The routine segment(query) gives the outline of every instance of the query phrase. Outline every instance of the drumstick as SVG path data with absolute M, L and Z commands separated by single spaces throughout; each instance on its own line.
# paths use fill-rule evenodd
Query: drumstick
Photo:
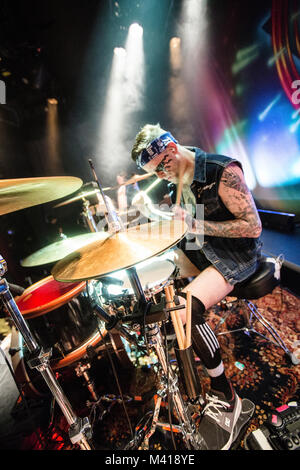
M 180 205 L 181 196 L 182 192 L 183 182 L 183 176 L 185 168 L 185 164 L 184 166 L 181 162 L 179 169 L 179 180 L 177 186 L 176 204 L 176 205 Z
M 161 179 L 157 178 L 157 179 L 153 181 L 147 189 L 144 190 L 146 191 L 144 191 L 146 194 L 152 190 L 156 185 L 162 181 Z
M 181 318 L 180 314 L 178 311 L 174 311 L 174 317 L 175 317 L 178 328 L 178 335 L 180 339 L 180 343 L 178 343 L 179 347 L 179 349 L 184 349 L 185 345 L 185 334 Z M 175 305 L 173 300 L 174 298 L 174 293 L 173 286 L 169 286 L 168 288 L 170 296 L 171 302 L 172 302 L 171 306 L 173 306 Z
M 187 290 L 186 295 L 187 293 L 186 302 L 186 338 L 185 347 L 187 348 L 191 346 L 191 316 L 192 304 L 192 300 L 191 291 Z
M 179 311 L 175 311 L 175 314 L 177 319 L 180 332 L 182 341 L 183 342 L 183 346 L 184 348 L 185 340 L 185 332 L 183 326 L 181 317 Z M 174 298 L 174 290 L 172 285 L 169 286 L 169 291 L 171 295 L 172 301 Z
M 184 349 L 184 338 L 181 337 L 182 333 L 178 323 L 178 318 L 175 311 L 171 311 L 170 313 L 175 332 L 177 338 L 179 349 Z M 172 299 L 171 294 L 169 290 L 169 286 L 164 287 L 165 292 L 167 301 L 171 309 L 174 305 Z

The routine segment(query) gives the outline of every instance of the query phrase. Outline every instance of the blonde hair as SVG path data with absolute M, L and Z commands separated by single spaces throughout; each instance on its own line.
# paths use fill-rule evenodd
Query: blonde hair
M 135 142 L 132 149 L 131 156 L 134 161 L 136 161 L 141 152 L 148 147 L 151 142 L 163 134 L 168 132 L 161 128 L 159 122 L 155 125 L 151 124 L 147 124 L 144 126 L 142 128 L 136 136 L 135 138 Z

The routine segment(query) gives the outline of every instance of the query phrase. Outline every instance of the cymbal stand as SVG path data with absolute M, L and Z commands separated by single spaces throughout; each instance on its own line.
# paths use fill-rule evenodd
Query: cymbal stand
M 42 376 L 61 409 L 69 425 L 69 436 L 72 444 L 78 444 L 82 450 L 92 450 L 88 441 L 91 437 L 91 427 L 87 417 L 81 418 L 77 417 L 72 408 L 70 403 L 65 395 L 56 378 L 50 366 L 51 349 L 44 350 L 42 347 L 40 347 L 30 331 L 10 291 L 7 281 L 3 277 L 7 271 L 7 266 L 6 262 L 0 254 L 0 295 L 4 304 L 16 327 L 21 333 L 30 353 L 28 364 L 30 368 L 38 370 Z
M 89 207 L 90 205 L 89 201 L 88 201 L 84 199 L 83 202 L 83 210 L 81 214 L 84 218 L 88 227 L 89 228 L 91 232 L 98 232 L 97 226 L 94 219 L 90 209 Z
M 110 233 L 114 233 L 125 230 L 123 224 L 121 220 L 116 212 L 112 202 L 105 194 L 100 183 L 96 173 L 95 170 L 93 163 L 91 159 L 88 159 L 95 181 L 97 184 L 101 194 L 107 210 L 106 218 L 108 223 L 108 228 Z
M 188 449 L 199 449 L 199 444 L 196 429 L 187 406 L 184 402 L 178 386 L 178 377 L 168 365 L 164 347 L 162 335 L 158 324 L 150 324 L 145 326 L 148 344 L 154 348 L 160 365 L 160 386 L 157 393 L 158 397 L 153 416 L 151 428 L 146 434 L 141 446 L 142 450 L 149 449 L 149 440 L 155 431 L 157 426 L 161 426 L 166 427 L 165 423 L 161 423 L 158 421 L 161 403 L 162 399 L 167 396 L 168 390 L 173 399 L 174 405 L 178 419 L 180 425 L 173 425 L 172 427 L 181 433 L 184 441 Z M 134 289 L 137 298 L 145 307 L 147 302 L 135 268 L 129 268 L 127 271 L 133 290 Z

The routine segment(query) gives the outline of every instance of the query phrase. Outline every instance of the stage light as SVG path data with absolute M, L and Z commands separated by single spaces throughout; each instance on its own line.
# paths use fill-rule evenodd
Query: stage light
M 264 111 L 259 114 L 258 119 L 261 121 L 263 121 L 271 110 L 276 104 L 280 99 L 281 97 L 281 93 L 278 93 L 274 99 L 264 110 Z
M 129 34 L 136 38 L 141 38 L 143 35 L 143 27 L 136 23 L 133 23 L 129 28 Z
M 174 37 L 170 39 L 170 48 L 173 49 L 180 47 L 181 43 L 181 39 L 178 37 Z
M 224 133 L 221 140 L 216 144 L 216 149 L 218 153 L 229 156 L 233 158 L 237 158 L 242 164 L 245 175 L 245 179 L 248 186 L 250 190 L 254 189 L 256 185 L 256 179 L 250 163 L 250 161 L 246 149 L 240 136 L 243 134 L 243 129 L 246 123 L 245 121 L 242 121 L 225 129 Z
M 238 73 L 250 64 L 256 59 L 258 58 L 259 54 L 259 45 L 257 44 L 253 44 L 253 45 L 243 48 L 237 51 L 236 56 L 236 60 L 232 67 L 232 71 L 234 75 Z
M 133 118 L 133 113 L 141 109 L 143 104 L 144 76 L 143 28 L 137 24 L 132 24 L 129 29 L 125 47 L 115 47 L 113 51 L 113 57 L 111 70 L 106 97 L 106 102 L 104 108 L 100 130 L 98 149 L 108 175 L 117 174 L 120 169 L 128 167 L 128 155 L 130 152 L 130 148 L 132 136 L 130 125 Z M 124 164 L 120 161 L 124 158 Z
M 278 59 L 286 52 L 286 47 L 284 47 L 281 49 L 274 55 L 269 59 L 267 63 L 268 67 L 269 67 L 273 66 Z
M 126 52 L 124 48 L 120 47 L 115 47 L 114 49 L 114 53 L 115 55 L 120 57 L 124 57 L 126 56 Z
M 189 140 L 187 129 L 187 127 L 189 120 L 189 114 L 188 95 L 182 69 L 182 62 L 181 39 L 178 37 L 172 37 L 169 43 L 169 56 L 170 64 L 169 87 L 169 96 L 170 98 L 168 103 L 171 123 L 173 128 L 174 127 L 178 129 L 177 137 L 180 139 L 183 138 Z
M 300 125 L 300 120 L 299 118 L 296 122 L 290 125 L 290 132 L 292 133 L 296 133 Z
M 207 14 L 207 0 L 185 0 L 182 5 L 179 33 L 179 35 L 182 39 L 182 44 L 187 63 L 188 62 L 197 59 L 195 58 L 201 59 L 201 57 L 205 52 L 207 45 L 207 33 L 208 29 Z
M 184 0 L 182 3 L 177 29 L 174 36 L 169 40 L 169 59 L 170 63 L 169 90 L 170 99 L 168 103 L 172 127 L 178 128 L 177 136 L 182 142 L 187 144 L 194 140 L 196 126 L 191 117 L 199 89 L 204 89 L 202 83 L 206 68 L 206 61 L 207 55 L 206 51 L 207 39 L 207 17 L 206 13 L 207 5 L 207 0 Z
M 47 100 L 48 104 L 52 105 L 56 105 L 58 104 L 58 100 L 55 98 L 48 98 Z
M 46 150 L 44 158 L 44 163 L 46 167 L 49 174 L 59 174 L 63 170 L 62 165 L 62 161 L 60 153 L 60 134 L 59 130 L 58 107 L 58 102 L 56 98 L 47 98 L 47 108 L 46 131 Z
M 98 151 L 102 159 L 105 159 L 107 166 L 107 172 L 111 171 L 112 166 L 117 165 L 120 156 L 120 152 L 124 152 L 124 148 L 120 147 L 124 125 L 123 93 L 122 89 L 126 55 L 125 49 L 121 48 L 115 48 L 113 55 L 110 76 L 106 96 L 106 101 L 104 107 L 100 129 Z
M 177 37 L 172 37 L 169 43 L 169 50 L 170 60 L 171 72 L 175 72 L 179 70 L 181 67 L 182 62 L 181 45 L 181 39 Z
M 126 107 L 125 112 L 135 112 L 141 109 L 143 105 L 145 77 L 144 53 L 143 44 L 143 28 L 135 22 L 129 27 L 128 36 L 126 42 L 125 48 L 127 56 L 126 58 L 125 79 L 123 91 L 126 102 L 125 107 Z

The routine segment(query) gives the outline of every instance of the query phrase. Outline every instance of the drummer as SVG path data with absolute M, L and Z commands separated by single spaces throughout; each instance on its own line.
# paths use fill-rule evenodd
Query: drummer
M 203 449 L 214 450 L 229 449 L 234 439 L 235 427 L 241 411 L 241 401 L 226 376 L 220 352 L 218 340 L 204 318 L 204 312 L 230 294 L 235 284 L 248 278 L 255 272 L 260 254 L 261 243 L 259 238 L 261 233 L 261 224 L 253 198 L 245 182 L 243 171 L 240 162 L 226 156 L 207 153 L 199 148 L 183 146 L 167 131 L 158 125 L 146 124 L 137 135 L 132 151 L 132 158 L 140 168 L 149 173 L 155 172 L 157 176 L 170 182 L 175 194 L 180 174 L 183 182 L 181 204 L 173 206 L 175 218 L 186 221 L 189 233 L 194 234 L 196 239 L 203 241 L 197 249 L 189 249 L 186 237 L 180 244 L 180 259 L 188 259 L 193 269 L 191 276 L 197 275 L 183 290 L 182 295 L 189 289 L 192 294 L 192 342 L 194 350 L 206 367 L 211 383 L 211 389 L 207 396 L 207 404 L 204 408 L 199 428 Z M 196 205 L 204 205 L 204 221 L 196 218 Z M 192 207 L 192 213 L 188 212 L 184 207 Z M 185 322 L 185 309 L 181 309 L 182 315 Z M 180 297 L 181 304 L 185 304 L 184 298 Z

